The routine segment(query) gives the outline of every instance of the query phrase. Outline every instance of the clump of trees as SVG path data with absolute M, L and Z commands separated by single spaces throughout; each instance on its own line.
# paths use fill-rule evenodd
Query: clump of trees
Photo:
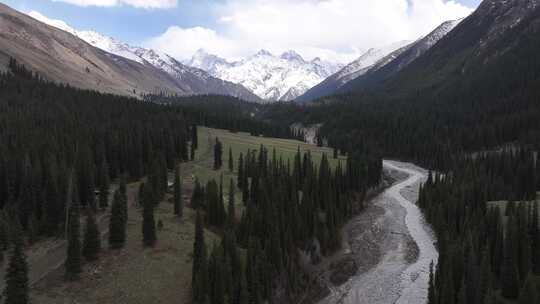
M 292 299 L 301 292 L 306 281 L 306 275 L 302 272 L 298 252 L 299 248 L 309 254 L 315 263 L 321 255 L 329 255 L 341 246 L 339 229 L 352 215 L 362 210 L 364 197 L 367 190 L 379 184 L 382 166 L 381 159 L 353 155 L 333 168 L 325 154 L 317 165 L 309 152 L 302 155 L 298 152 L 292 163 L 278 158 L 275 151 L 271 153 L 262 145 L 258 151 L 252 149 L 244 156 L 240 154 L 238 184 L 244 194 L 245 207 L 240 220 L 236 218 L 235 182 L 230 179 L 226 205 L 224 199 L 223 178 L 218 182 L 211 179 L 204 188 L 196 182 L 191 205 L 197 209 L 192 286 L 194 303 L 222 303 L 226 298 L 233 303 L 262 303 L 271 298 L 276 287 L 284 288 L 288 297 Z M 203 229 L 205 223 L 221 230 L 221 242 L 209 248 L 205 243 Z M 241 262 L 239 248 L 246 250 L 247 261 Z

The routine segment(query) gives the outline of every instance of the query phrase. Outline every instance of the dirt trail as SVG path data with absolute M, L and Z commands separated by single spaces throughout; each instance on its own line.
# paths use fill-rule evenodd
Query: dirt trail
M 352 304 L 369 304 L 410 303 L 418 304 L 425 303 L 427 296 L 427 285 L 429 277 L 429 265 L 432 261 L 437 262 L 438 254 L 434 246 L 434 240 L 430 228 L 424 224 L 422 214 L 415 204 L 417 199 L 419 186 L 426 176 L 425 170 L 406 163 L 390 161 L 384 161 L 385 170 L 391 175 L 402 179 L 373 199 L 365 212 L 350 221 L 345 230 L 348 246 L 346 250 L 356 261 L 358 268 L 358 273 L 341 286 L 330 288 L 330 295 L 319 303 L 324 304 L 333 304 L 337 303 Z M 408 176 L 403 179 L 403 173 Z

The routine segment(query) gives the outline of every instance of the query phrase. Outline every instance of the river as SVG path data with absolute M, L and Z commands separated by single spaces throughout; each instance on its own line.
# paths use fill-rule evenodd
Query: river
M 407 304 L 421 304 L 426 302 L 429 277 L 429 267 L 431 262 L 437 263 L 438 255 L 432 230 L 424 221 L 424 217 L 416 204 L 420 183 L 426 180 L 427 172 L 423 169 L 408 163 L 384 160 L 384 169 L 391 175 L 400 176 L 399 180 L 373 199 L 366 211 L 351 220 L 345 228 L 350 253 L 360 266 L 364 264 L 370 267 L 361 267 L 358 273 L 341 286 L 332 288 L 329 296 L 322 300 L 319 304 L 335 304 L 339 303 L 348 304 Z M 377 254 L 375 258 L 366 256 L 366 251 Z M 372 266 L 367 260 L 374 260 Z M 376 249 L 366 250 L 368 246 Z

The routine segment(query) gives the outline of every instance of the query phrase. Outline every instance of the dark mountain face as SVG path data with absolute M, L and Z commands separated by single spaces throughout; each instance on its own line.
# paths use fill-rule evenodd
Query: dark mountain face
M 494 75 L 488 73 L 498 73 L 501 77 L 506 76 L 509 82 L 513 81 L 509 76 L 520 69 L 529 70 L 532 66 L 520 64 L 525 60 L 531 60 L 539 55 L 524 55 L 532 50 L 536 49 L 536 45 L 540 39 L 538 21 L 539 0 L 516 0 L 512 1 L 498 0 L 485 0 L 474 13 L 460 23 L 456 28 L 443 38 L 434 46 L 394 76 L 375 84 L 374 91 L 380 90 L 391 95 L 410 93 L 418 94 L 420 92 L 429 91 L 434 94 L 439 94 L 443 91 L 456 93 L 476 82 L 486 84 Z M 352 83 L 350 89 L 358 91 L 366 90 L 365 84 L 359 83 Z M 506 65 L 509 60 L 516 61 L 512 69 Z
M 378 60 L 375 63 L 347 74 L 347 69 L 355 65 L 355 61 L 340 71 L 326 79 L 321 83 L 308 91 L 295 100 L 302 102 L 308 101 L 333 94 L 357 90 L 361 87 L 367 87 L 390 77 L 396 74 L 427 51 L 454 28 L 461 20 L 452 20 L 443 23 L 430 33 L 424 37 L 414 42 L 399 48 Z
M 380 83 L 389 78 L 395 75 L 424 54 L 435 45 L 458 25 L 462 20 L 451 20 L 443 23 L 428 35 L 406 47 L 398 50 L 390 55 L 372 68 L 366 73 L 344 85 L 343 87 L 339 88 L 338 92 L 357 91 L 364 88 L 367 88 Z

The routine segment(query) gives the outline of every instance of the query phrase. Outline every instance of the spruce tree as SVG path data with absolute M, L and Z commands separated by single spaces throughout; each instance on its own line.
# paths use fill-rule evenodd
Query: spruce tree
M 144 247 L 153 247 L 157 241 L 156 228 L 156 223 L 154 217 L 154 210 L 155 204 L 152 199 L 152 195 L 150 191 L 146 189 L 143 202 L 143 214 L 142 212 L 143 220 L 142 226 L 143 242 Z
M 109 221 L 109 244 L 110 248 L 115 249 L 119 249 L 124 247 L 126 239 L 126 226 L 124 220 L 122 200 L 122 196 L 119 190 L 115 191 L 111 208 L 111 213 Z
M 19 235 L 15 241 L 8 266 L 6 270 L 4 291 L 5 303 L 14 304 L 26 304 L 30 303 L 29 298 L 29 291 L 28 268 L 25 255 L 22 247 L 23 247 L 21 236 Z
M 232 228 L 233 227 L 234 227 L 236 221 L 235 216 L 236 218 L 235 199 L 235 192 L 234 181 L 231 177 L 229 185 L 228 202 L 228 206 L 227 210 L 228 216 L 228 226 Z
M 208 277 L 207 276 L 207 254 L 204 235 L 204 230 L 202 217 L 200 211 L 197 210 L 195 226 L 195 236 L 193 248 L 192 278 L 192 295 L 194 303 L 200 303 L 204 301 L 207 290 Z
M 89 212 L 86 219 L 86 224 L 82 251 L 83 255 L 87 261 L 94 261 L 99 258 L 99 254 L 101 250 L 101 236 L 97 222 L 93 213 Z
M 234 170 L 234 161 L 233 156 L 232 149 L 233 148 L 229 147 L 229 151 L 228 164 L 228 168 L 230 172 L 233 172 Z
M 238 170 L 237 185 L 239 189 L 243 189 L 244 176 L 245 172 L 244 171 L 244 160 L 243 155 L 244 154 L 240 153 L 238 163 Z
M 174 204 L 174 214 L 180 217 L 184 216 L 183 215 L 183 209 L 182 188 L 182 184 L 180 174 L 180 168 L 179 164 L 175 166 L 174 179 L 174 198 L 173 196 Z
M 99 206 L 102 210 L 103 209 L 108 207 L 109 185 L 110 187 L 109 173 L 109 169 L 107 164 L 103 159 L 100 169 L 100 173 L 99 194 Z
M 430 269 L 428 287 L 428 295 L 427 304 L 436 304 L 435 284 L 434 273 L 434 265 L 433 260 L 430 264 Z
M 217 170 L 221 169 L 222 165 L 222 152 L 223 154 L 222 148 L 222 144 L 216 136 L 214 147 L 214 170 Z
M 191 143 L 192 151 L 194 151 L 197 150 L 198 146 L 198 138 L 197 125 L 192 125 L 191 130 Z M 195 154 L 193 152 L 191 153 Z
M 82 271 L 81 245 L 80 238 L 80 224 L 79 205 L 77 202 L 73 202 L 70 207 L 69 217 L 68 221 L 69 225 L 67 239 L 68 242 L 67 247 L 67 254 L 65 264 L 65 276 L 67 280 L 74 280 L 78 279 L 80 274 Z
M 501 270 L 501 283 L 502 295 L 506 298 L 511 299 L 515 299 L 519 296 L 520 286 L 519 273 L 517 263 L 517 258 L 515 253 L 516 249 L 516 242 L 517 234 L 512 232 L 516 229 L 515 224 L 516 226 L 515 216 L 511 215 L 508 224 L 507 233 L 505 238 L 504 247 L 504 257 L 503 264 Z
M 540 291 L 537 286 L 536 287 L 535 281 L 531 275 L 528 275 L 527 279 L 524 284 L 521 290 L 518 302 L 518 304 L 526 304 L 539 303 L 540 301 Z

